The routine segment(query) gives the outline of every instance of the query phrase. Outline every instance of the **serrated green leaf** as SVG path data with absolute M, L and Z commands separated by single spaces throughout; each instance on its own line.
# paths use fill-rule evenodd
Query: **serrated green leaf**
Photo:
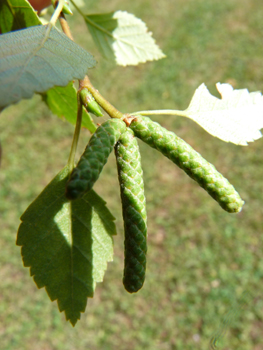
M 64 118 L 72 124 L 75 125 L 76 121 L 77 113 L 77 92 L 72 82 L 71 82 L 65 87 L 55 87 L 49 90 L 42 95 L 45 102 L 48 106 L 52 112 L 61 118 Z M 83 111 L 82 126 L 87 128 L 91 133 L 95 132 L 97 127 L 94 123 L 92 118 L 87 112 L 83 106 Z
M 85 311 L 88 297 L 93 297 L 96 283 L 102 281 L 108 262 L 113 260 L 113 246 L 112 235 L 116 234 L 114 218 L 106 207 L 105 203 L 93 190 L 80 199 L 69 203 L 64 194 L 69 172 L 66 166 L 50 183 L 24 213 L 21 218 L 22 222 L 18 230 L 17 245 L 22 246 L 21 253 L 23 258 L 24 266 L 30 267 L 30 273 L 39 288 L 45 287 L 51 300 L 57 300 L 59 310 L 65 312 L 66 317 L 74 326 L 80 317 L 80 313 Z
M 156 44 L 150 33 L 148 32 L 145 24 L 142 20 L 137 18 L 132 14 L 122 11 L 115 11 L 117 12 L 103 14 L 89 15 L 86 16 L 86 22 L 93 39 L 101 53 L 107 58 L 113 58 L 117 64 L 125 66 L 128 65 L 135 65 L 149 61 L 161 59 L 165 56 Z
M 50 30 L 50 25 L 29 27 L 23 30 L 5 34 L 0 36 L 0 79 L 1 83 L 0 90 L 0 108 L 3 108 L 24 98 L 31 98 L 34 92 L 42 93 L 54 86 L 66 86 L 73 78 L 80 79 L 84 78 L 87 70 L 95 65 L 95 61 L 93 57 L 65 35 L 53 27 Z
M 217 83 L 216 85 L 218 90 L 221 95 L 222 99 L 212 96 L 205 85 L 206 84 L 201 84 L 195 92 L 189 106 L 184 112 L 187 117 L 193 120 L 206 130 L 207 132 L 220 139 L 227 142 L 231 142 L 238 145 L 247 145 L 247 142 L 252 142 L 262 137 L 260 130 L 263 126 L 263 98 L 260 92 L 255 92 L 249 93 L 247 89 L 234 90 L 230 84 L 223 84 Z
M 3 34 L 12 31 L 41 24 L 41 23 L 36 13 L 28 1 L 24 0 L 0 0 L 0 29 Z

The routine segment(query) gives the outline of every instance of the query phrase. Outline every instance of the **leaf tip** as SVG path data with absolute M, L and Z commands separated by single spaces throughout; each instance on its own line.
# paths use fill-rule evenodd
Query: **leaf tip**
M 72 327 L 76 327 L 75 326 L 80 319 L 81 318 L 66 318 L 67 322 L 68 320 L 69 322 L 72 326 Z

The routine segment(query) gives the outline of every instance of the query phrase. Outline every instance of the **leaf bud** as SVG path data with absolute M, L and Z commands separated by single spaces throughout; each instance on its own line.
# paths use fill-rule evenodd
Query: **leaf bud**
M 67 0 L 65 0 L 64 5 L 62 9 L 62 13 L 70 15 L 73 15 L 73 13 L 69 6 L 69 1 Z M 52 0 L 52 4 L 56 9 L 56 7 L 58 3 L 58 1 L 56 0 Z M 45 3 L 51 3 L 51 1 L 47 2 L 49 1 L 45 1 Z M 37 2 L 39 1 L 35 1 L 33 2 Z M 43 0 L 42 2 L 44 2 Z
M 72 9 L 71 11 L 69 4 L 69 1 L 65 1 L 64 5 L 62 9 L 62 12 L 65 14 L 69 15 L 73 15 Z
M 89 91 L 85 88 L 80 91 L 80 97 L 83 104 L 89 113 L 90 112 L 94 114 L 94 115 L 98 117 L 102 117 L 103 115 L 100 108 L 98 104 L 93 97 Z

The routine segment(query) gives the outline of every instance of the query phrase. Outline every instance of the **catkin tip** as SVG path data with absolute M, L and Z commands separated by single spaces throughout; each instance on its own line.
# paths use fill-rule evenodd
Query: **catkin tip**
M 68 200 L 75 200 L 81 197 L 81 192 L 80 194 L 79 190 L 75 189 L 71 189 L 70 186 L 67 186 L 66 188 L 65 195 Z
M 133 281 L 128 280 L 127 282 L 124 276 L 123 283 L 125 290 L 131 294 L 133 293 L 137 293 L 143 286 L 143 282 L 138 284 L 138 280 L 134 281 Z
M 240 205 L 237 211 L 237 213 L 241 212 L 245 203 L 246 202 L 242 200 Z
M 238 213 L 242 211 L 243 206 L 245 203 L 241 198 L 239 202 L 228 203 L 228 205 L 226 206 L 222 205 L 222 208 L 228 212 L 233 214 Z

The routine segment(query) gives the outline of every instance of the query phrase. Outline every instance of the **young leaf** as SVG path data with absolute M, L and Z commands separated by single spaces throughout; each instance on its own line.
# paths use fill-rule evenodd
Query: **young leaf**
M 80 317 L 80 313 L 85 311 L 88 297 L 93 297 L 96 283 L 102 281 L 108 262 L 113 260 L 113 248 L 112 235 L 116 234 L 114 218 L 106 207 L 105 203 L 93 190 L 79 200 L 70 203 L 66 198 L 64 192 L 69 173 L 66 166 L 50 183 L 29 207 L 21 217 L 22 222 L 18 230 L 17 245 L 22 247 L 21 252 L 23 259 L 24 266 L 30 267 L 30 273 L 39 288 L 45 287 L 51 300 L 57 300 L 59 310 L 65 312 L 66 318 L 74 326 Z
M 149 61 L 161 59 L 165 56 L 156 44 L 150 33 L 147 30 L 147 28 L 144 22 L 133 15 L 124 11 L 116 11 L 116 12 L 104 14 L 88 15 L 85 18 L 87 25 L 95 43 L 102 54 L 107 58 L 113 58 L 117 64 L 125 66 L 128 65 L 135 65 Z
M 41 23 L 36 13 L 28 1 L 24 0 L 0 0 L 0 27 L 2 34 L 12 31 L 32 26 L 40 25 Z
M 74 125 L 75 125 L 76 121 L 77 111 L 77 92 L 72 82 L 71 82 L 65 87 L 55 87 L 49 90 L 42 95 L 44 100 L 52 112 L 58 116 L 65 119 Z M 82 126 L 87 128 L 91 133 L 95 132 L 97 128 L 93 121 L 93 120 L 87 112 L 83 106 L 82 122 Z
M 184 112 L 186 116 L 193 120 L 206 130 L 206 131 L 224 141 L 233 143 L 239 145 L 247 145 L 247 142 L 252 142 L 258 139 L 262 136 L 260 129 L 263 128 L 263 99 L 260 92 L 255 92 L 249 93 L 247 89 L 234 90 L 230 84 L 223 84 L 217 83 L 216 85 L 218 90 L 221 95 L 222 99 L 219 99 L 211 95 L 205 85 L 201 84 L 194 94 L 189 106 Z
M 31 27 L 23 30 L 5 34 L 0 36 L 0 79 L 1 83 L 0 90 L 0 108 L 3 108 L 24 98 L 31 98 L 34 92 L 44 92 L 55 85 L 60 86 L 66 86 L 73 78 L 82 79 L 87 72 L 87 70 L 95 65 L 95 61 L 93 57 L 79 46 L 72 41 L 65 35 L 53 27 L 50 30 L 50 25 Z

